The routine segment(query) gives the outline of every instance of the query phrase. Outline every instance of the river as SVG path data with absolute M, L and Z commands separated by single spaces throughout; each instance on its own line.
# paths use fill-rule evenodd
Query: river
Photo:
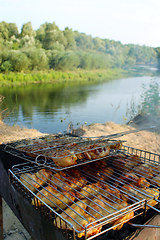
M 112 121 L 118 124 L 124 124 L 127 120 L 126 116 L 127 108 L 127 104 L 129 108 L 133 103 L 136 105 L 140 102 L 140 96 L 143 90 L 142 85 L 143 83 L 148 87 L 152 78 L 149 76 L 144 76 L 140 77 L 133 77 L 115 80 L 107 81 L 90 82 L 86 83 L 83 82 L 47 84 L 35 84 L 22 86 L 2 87 L 0 88 L 0 92 L 5 98 L 3 104 L 1 105 L 1 109 L 7 108 L 4 121 L 10 125 L 17 124 L 20 126 L 25 126 L 29 128 L 34 128 L 45 133 L 62 133 L 68 129 L 69 124 L 76 128 L 82 125 L 97 123 L 103 123 L 108 121 Z M 154 77 L 157 83 L 160 83 L 160 77 Z

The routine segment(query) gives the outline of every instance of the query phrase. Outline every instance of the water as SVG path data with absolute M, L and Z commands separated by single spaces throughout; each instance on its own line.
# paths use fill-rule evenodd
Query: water
M 135 103 L 138 104 L 143 90 L 142 84 L 146 84 L 147 87 L 151 81 L 151 77 L 147 76 L 141 77 L 134 77 L 108 81 L 108 82 L 68 83 L 42 84 L 8 87 L 1 87 L 0 92 L 6 99 L 1 107 L 3 109 L 7 108 L 11 112 L 5 117 L 4 121 L 10 125 L 17 124 L 20 126 L 26 126 L 29 128 L 34 128 L 42 132 L 49 133 L 56 133 L 60 132 L 63 133 L 67 128 L 70 123 L 72 123 L 76 129 L 80 125 L 96 123 L 103 123 L 109 121 L 113 121 L 118 124 L 123 124 L 126 116 L 127 106 L 131 106 L 131 99 L 134 98 Z M 156 81 L 160 84 L 160 77 L 155 77 Z

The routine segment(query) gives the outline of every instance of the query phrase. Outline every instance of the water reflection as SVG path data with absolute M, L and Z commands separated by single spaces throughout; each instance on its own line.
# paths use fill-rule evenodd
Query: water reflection
M 24 125 L 30 128 L 33 127 L 43 132 L 52 133 L 61 132 L 65 131 L 69 123 L 73 123 L 76 128 L 78 123 L 81 125 L 87 122 L 87 124 L 98 122 L 102 123 L 108 121 L 113 121 L 117 123 L 123 123 L 123 118 L 126 114 L 126 104 L 130 102 L 133 94 L 136 101 L 138 101 L 142 92 L 142 83 L 148 84 L 152 77 L 136 77 L 124 79 L 114 80 L 106 82 L 83 82 L 79 83 L 75 82 L 69 83 L 43 84 L 30 85 L 10 87 L 2 87 L 0 90 L 0 94 L 6 97 L 2 107 L 12 110 L 12 113 L 4 120 L 10 124 L 16 123 L 20 125 Z M 156 78 L 160 83 L 160 78 Z

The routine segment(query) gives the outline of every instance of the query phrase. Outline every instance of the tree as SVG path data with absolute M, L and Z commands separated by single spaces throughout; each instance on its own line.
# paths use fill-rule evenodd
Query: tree
M 19 32 L 18 31 L 17 25 L 14 23 L 9 23 L 8 26 L 8 34 L 10 39 L 12 36 L 18 37 Z
M 13 67 L 13 71 L 19 72 L 27 70 L 30 64 L 30 61 L 24 53 L 18 50 L 19 51 L 15 51 L 13 49 L 10 53 L 10 61 Z
M 3 63 L 0 67 L 0 72 L 9 72 L 13 70 L 13 69 L 12 65 L 10 61 L 7 61 L 3 62 Z
M 4 47 L 4 40 L 1 35 L 0 33 L 0 50 L 1 52 Z
M 40 26 L 40 27 L 36 32 L 36 39 L 40 41 L 42 44 L 43 42 L 45 37 L 45 33 L 46 27 L 48 23 L 46 21 L 45 23 Z
M 30 61 L 29 65 L 28 66 L 29 69 L 32 70 L 43 70 L 47 68 L 48 68 L 48 59 L 46 53 L 45 55 L 45 50 L 43 49 L 30 48 L 30 49 L 23 50 L 23 54 L 24 52 L 25 54 Z
M 92 59 L 91 54 L 87 53 L 81 53 L 80 60 L 79 68 L 80 66 L 80 68 L 88 70 L 91 69 L 92 61 Z
M 76 44 L 79 49 L 84 50 L 90 50 L 94 48 L 93 41 L 92 42 L 92 37 L 89 35 L 84 34 L 86 33 L 76 33 L 75 38 Z
M 24 24 L 23 25 L 21 31 L 21 37 L 25 37 L 27 35 L 31 37 L 31 36 L 35 37 L 36 33 L 33 29 L 32 26 L 31 22 L 29 22 Z
M 59 31 L 55 29 L 51 31 L 49 31 L 47 32 L 44 39 L 43 44 L 43 45 L 46 50 L 55 49 L 55 45 L 56 47 L 57 45 L 57 43 L 61 45 L 65 46 L 66 42 L 66 39 L 64 37 L 63 33 L 62 33 Z M 56 49 L 58 50 L 57 47 Z M 56 42 L 56 45 L 55 44 Z
M 43 47 L 47 50 L 54 50 L 52 49 L 60 50 L 58 49 L 56 48 L 58 47 L 59 49 L 59 45 L 62 50 L 62 48 L 61 44 L 62 46 L 63 44 L 64 48 L 67 43 L 67 41 L 62 31 L 59 30 L 59 29 L 53 21 L 52 25 L 51 23 L 47 23 L 46 26 L 45 32 L 45 36 L 43 40 Z
M 27 48 L 36 46 L 35 45 L 35 38 L 32 36 L 26 35 L 20 39 L 20 46 L 24 48 L 26 47 Z
M 98 37 L 94 38 L 93 37 L 94 48 L 99 51 L 101 51 L 105 50 L 105 46 L 104 48 L 105 44 L 105 42 L 101 39 Z
M 9 36 L 8 29 L 8 23 L 4 22 L 6 21 L 1 21 L 3 22 L 0 22 L 0 33 L 1 37 L 5 40 L 8 40 Z
M 71 50 L 75 51 L 76 49 L 76 43 L 74 35 L 74 31 L 73 33 L 72 29 L 69 29 L 67 26 L 63 32 L 64 35 L 67 41 L 65 48 L 65 50 Z

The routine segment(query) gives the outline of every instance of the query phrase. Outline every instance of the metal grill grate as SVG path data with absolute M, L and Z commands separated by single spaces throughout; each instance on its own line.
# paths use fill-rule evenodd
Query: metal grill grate
M 95 139 L 94 140 L 89 138 L 82 139 L 78 137 L 72 137 L 67 135 L 57 136 L 49 135 L 43 138 L 23 140 L 19 142 L 15 142 L 5 145 L 4 151 L 14 156 L 30 162 L 35 163 L 40 166 L 47 167 L 57 170 L 57 171 L 71 168 L 102 159 L 108 155 L 110 155 L 117 149 L 121 148 L 122 144 L 122 141 L 109 140 L 109 139 L 103 137 Z
M 126 146 L 123 146 L 122 150 L 118 150 L 112 155 L 102 160 L 94 161 L 89 164 L 84 165 L 63 171 L 57 171 L 46 168 L 48 175 L 43 171 L 44 167 L 36 165 L 38 164 L 26 163 L 13 166 L 12 170 L 9 170 L 10 180 L 15 189 L 19 192 L 39 211 L 55 226 L 65 234 L 69 240 L 71 238 L 76 239 L 83 236 L 87 239 L 91 239 L 112 229 L 118 229 L 126 222 L 140 215 L 145 215 L 146 211 L 151 208 L 159 212 L 158 208 L 159 202 L 159 188 L 160 184 L 156 180 L 160 170 L 159 162 L 160 156 L 155 154 Z M 32 176 L 41 172 L 41 174 L 36 175 L 37 178 L 33 180 Z M 137 169 L 143 166 L 143 171 Z M 138 179 L 143 180 L 141 183 Z M 129 173 L 133 173 L 130 177 Z M 126 186 L 131 187 L 126 189 Z

